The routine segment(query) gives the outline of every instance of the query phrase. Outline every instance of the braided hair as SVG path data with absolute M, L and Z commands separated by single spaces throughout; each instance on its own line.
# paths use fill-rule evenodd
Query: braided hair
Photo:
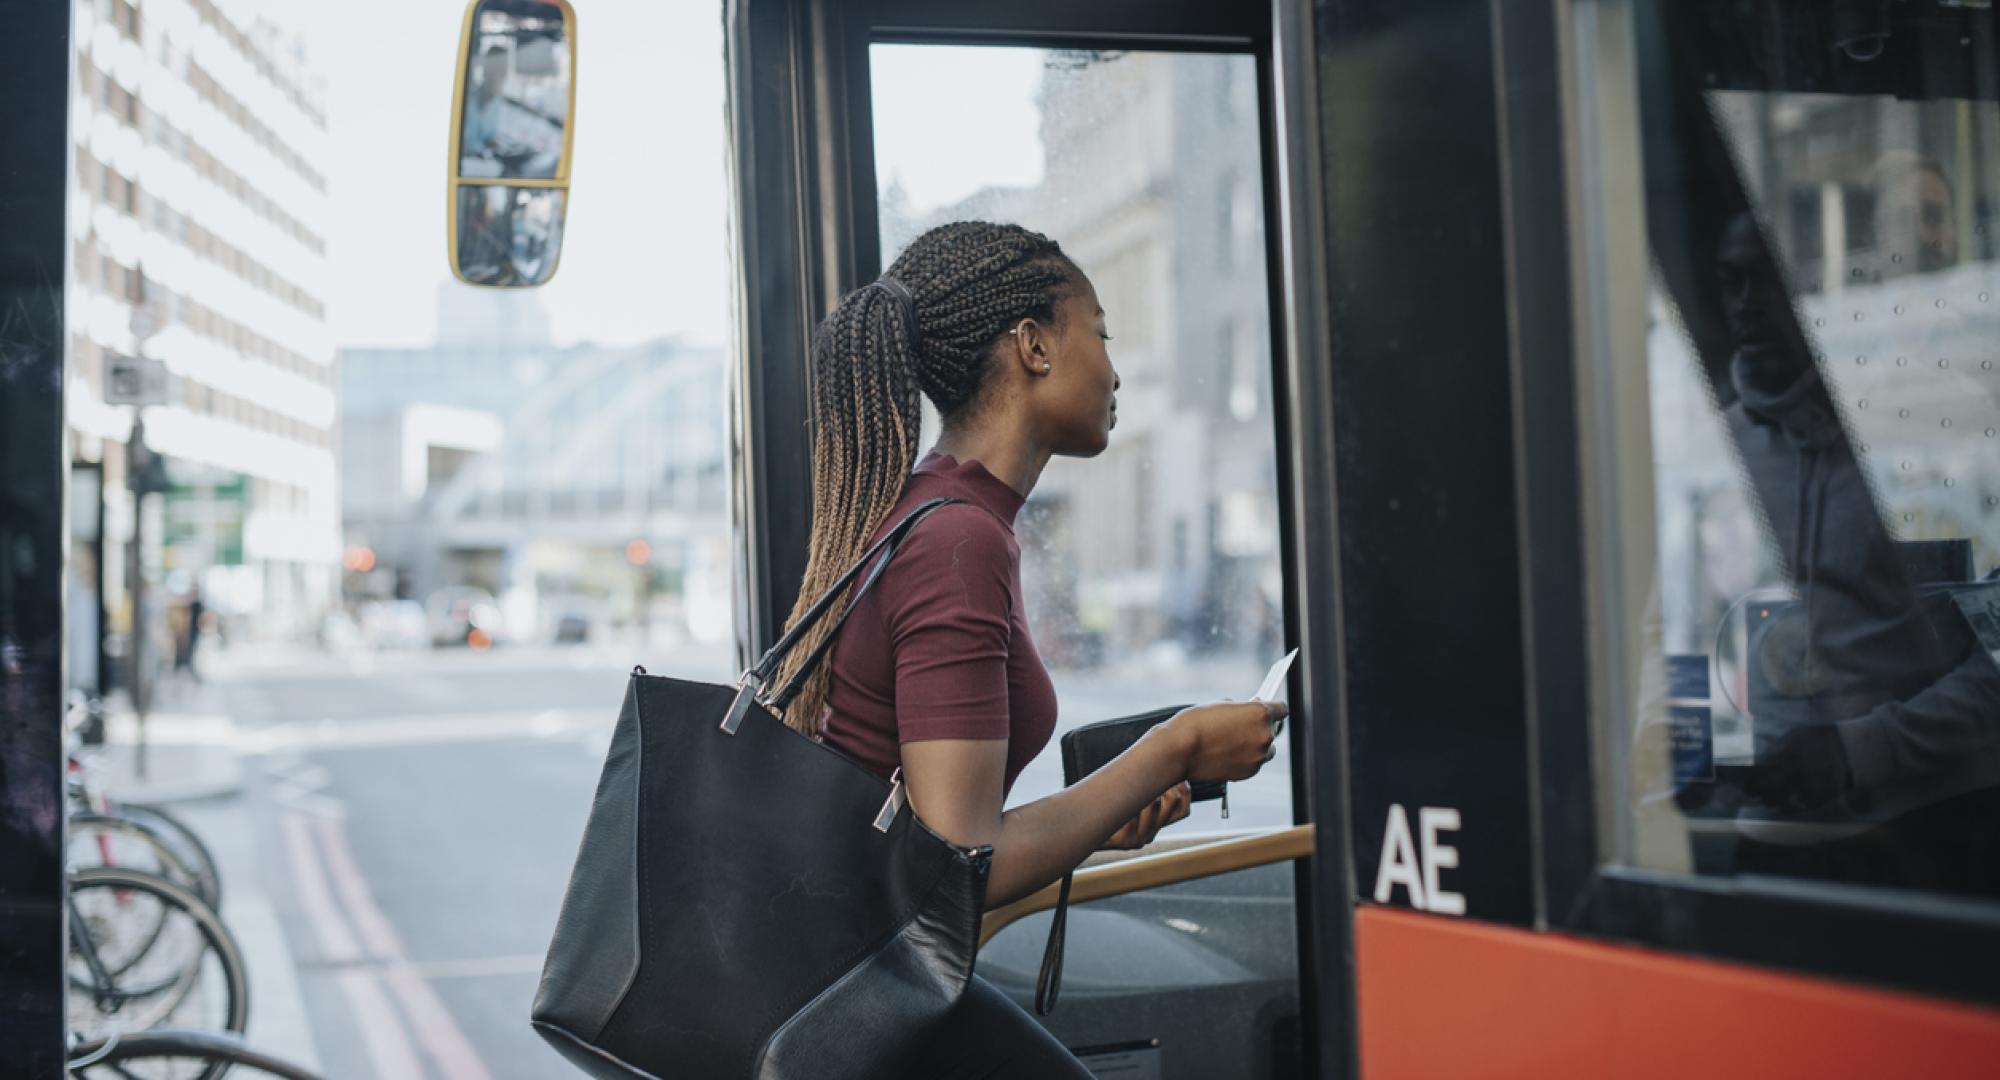
M 963 422 L 980 407 L 994 345 L 1022 318 L 1053 322 L 1058 302 L 1080 289 L 1081 273 L 1052 239 L 1019 226 L 959 221 L 933 228 L 912 242 L 883 275 L 909 295 L 908 316 L 894 285 L 864 287 L 847 295 L 817 328 L 811 356 L 811 409 L 813 422 L 812 511 L 807 567 L 787 628 L 857 560 L 898 501 L 915 464 L 921 432 L 920 392 L 932 400 L 949 428 Z M 784 713 L 788 726 L 816 737 L 830 685 L 831 663 L 820 664 Z M 852 601 L 844 596 L 789 654 L 777 675 L 777 685 L 786 685 Z

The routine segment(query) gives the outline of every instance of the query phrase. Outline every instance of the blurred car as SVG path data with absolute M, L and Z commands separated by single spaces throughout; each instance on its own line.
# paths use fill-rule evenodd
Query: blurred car
M 579 644 L 589 641 L 591 622 L 588 616 L 580 612 L 572 611 L 559 615 L 555 622 L 554 641 L 559 644 Z
M 549 591 L 541 596 L 539 603 L 542 618 L 537 629 L 542 638 L 557 644 L 586 644 L 598 630 L 611 624 L 609 608 L 602 596 L 578 590 Z
M 436 591 L 428 597 L 425 606 L 432 644 L 436 647 L 465 646 L 484 648 L 497 644 L 501 638 L 502 619 L 499 606 L 490 591 L 474 586 L 451 586 Z

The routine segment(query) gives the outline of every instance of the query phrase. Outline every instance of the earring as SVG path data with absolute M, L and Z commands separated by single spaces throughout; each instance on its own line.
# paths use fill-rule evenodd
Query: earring
M 1042 366 L 1042 372 L 1046 374 L 1050 373 L 1052 369 L 1052 364 L 1046 361 Z

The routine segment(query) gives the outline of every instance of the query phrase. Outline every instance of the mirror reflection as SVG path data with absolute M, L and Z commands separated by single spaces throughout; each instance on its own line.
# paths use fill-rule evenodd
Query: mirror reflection
M 461 178 L 552 179 L 560 176 L 573 83 L 571 47 L 563 6 L 543 0 L 483 0 L 474 11 L 466 40 L 458 161 Z
M 526 188 L 497 185 L 462 185 L 458 190 L 456 210 L 456 258 L 460 276 L 470 284 L 494 286 L 530 286 L 543 284 L 553 276 L 560 254 L 565 192 L 555 188 Z

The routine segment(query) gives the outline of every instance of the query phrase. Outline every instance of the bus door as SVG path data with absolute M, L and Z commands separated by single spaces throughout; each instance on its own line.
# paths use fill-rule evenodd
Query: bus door
M 1271 17 L 1266 5 L 790 3 L 763 0 L 735 5 L 730 24 L 745 356 L 739 387 L 747 591 L 737 624 L 745 658 L 772 639 L 795 595 L 805 555 L 804 345 L 809 327 L 843 293 L 872 279 L 920 232 L 955 219 L 1015 222 L 1053 237 L 1090 277 L 1106 311 L 1124 421 L 1101 457 L 1051 461 L 1017 523 L 1030 621 L 1061 698 L 1058 730 L 1155 707 L 1251 696 L 1270 664 L 1303 638 L 1297 461 L 1285 321 Z M 1317 717 L 1311 651 L 1292 685 L 1293 722 L 1274 762 L 1133 856 L 1100 854 L 1078 874 L 1061 1001 L 1045 1024 L 1103 1076 L 1267 1078 L 1312 1075 L 1342 1025 L 1316 1026 L 1313 847 L 1309 746 Z M 990 916 L 978 970 L 1025 1007 L 1033 1005 L 1054 889 Z M 1020 778 L 1009 799 L 1016 804 L 1058 791 L 1063 779 L 1053 746 Z
M 1359 1068 L 1365 1076 L 1993 1076 L 2000 1053 L 1995 909 L 2000 780 L 2000 567 L 2000 357 L 2000 170 L 1994 11 L 1986 4 L 1578 2 L 1552 5 L 1394 4 L 1348 19 L 1349 4 L 1319 3 L 1330 294 L 1337 321 L 1335 418 L 1356 896 L 1354 931 Z

